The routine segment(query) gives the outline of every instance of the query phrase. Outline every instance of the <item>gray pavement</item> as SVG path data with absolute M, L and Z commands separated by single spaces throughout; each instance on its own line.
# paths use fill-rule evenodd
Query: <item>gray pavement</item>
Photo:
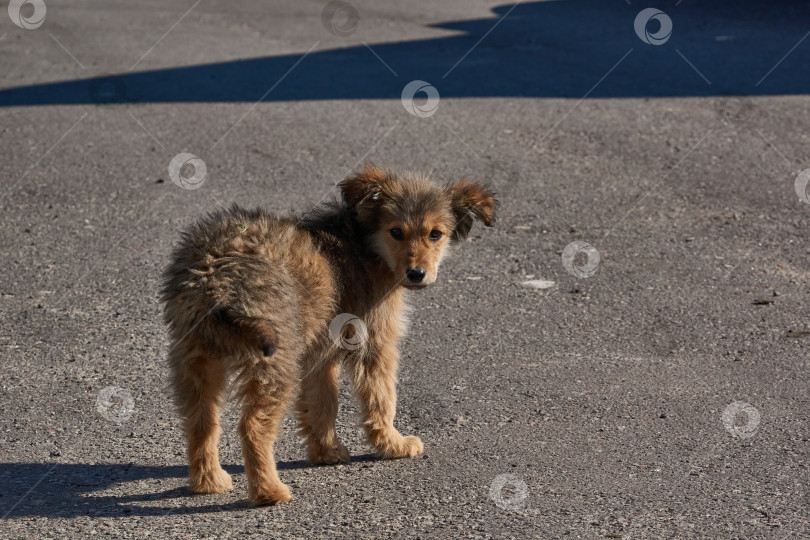
M 474 1 L 327 4 L 323 2 L 45 0 L 45 19 L 32 3 L 3 2 L 0 16 L 0 538 L 158 537 L 699 538 L 800 538 L 810 533 L 808 388 L 810 217 L 804 170 L 810 167 L 810 8 L 806 2 L 662 2 L 633 25 L 646 3 L 567 0 L 514 4 Z M 429 173 L 442 181 L 469 175 L 494 185 L 502 204 L 496 228 L 476 230 L 443 266 L 437 284 L 412 296 L 415 317 L 403 345 L 397 427 L 425 442 L 425 456 L 394 462 L 377 461 L 363 441 L 345 382 L 338 431 L 354 457 L 350 465 L 311 467 L 289 420 L 276 451 L 282 478 L 293 489 L 293 502 L 274 508 L 249 509 L 233 404 L 225 412 L 221 453 L 236 488 L 226 495 L 194 496 L 186 490 L 183 434 L 167 393 L 166 340 L 158 297 L 159 277 L 180 229 L 206 211 L 234 202 L 296 212 L 335 194 L 334 183 L 364 161 Z M 169 162 L 184 152 L 205 162 L 205 180 L 185 190 L 169 177 Z M 435 87 L 409 100 L 401 91 L 414 79 Z

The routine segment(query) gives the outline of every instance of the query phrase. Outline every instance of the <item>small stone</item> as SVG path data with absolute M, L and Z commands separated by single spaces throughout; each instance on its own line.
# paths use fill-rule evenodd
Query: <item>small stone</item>
M 537 289 L 548 289 L 554 286 L 555 282 L 547 280 L 527 280 L 521 282 L 521 285 L 532 288 Z

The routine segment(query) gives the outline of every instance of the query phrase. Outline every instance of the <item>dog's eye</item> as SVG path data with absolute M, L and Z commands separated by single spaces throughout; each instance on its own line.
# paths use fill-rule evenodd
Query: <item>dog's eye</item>
M 432 241 L 436 241 L 441 238 L 443 235 L 442 231 L 436 230 L 432 230 L 429 235 L 429 239 Z
M 390 230 L 390 232 L 391 236 L 395 239 L 399 241 L 403 240 L 404 236 L 402 230 L 398 228 L 394 228 Z

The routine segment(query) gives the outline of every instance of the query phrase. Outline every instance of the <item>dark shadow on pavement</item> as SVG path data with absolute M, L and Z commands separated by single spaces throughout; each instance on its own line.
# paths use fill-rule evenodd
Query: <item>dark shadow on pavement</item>
M 201 505 L 193 499 L 214 500 L 222 495 L 197 495 L 184 486 L 161 490 L 159 480 L 170 479 L 184 483 L 188 469 L 184 466 L 148 466 L 132 464 L 64 464 L 34 463 L 0 463 L 0 517 L 7 519 L 27 517 L 58 517 L 69 518 L 79 516 L 115 517 L 196 514 L 250 508 L 245 495 L 238 501 Z M 105 491 L 115 486 L 144 480 L 157 481 L 157 490 L 153 492 L 125 495 L 99 495 L 95 492 Z M 278 462 L 277 468 L 281 471 L 314 467 L 307 460 Z M 379 460 L 373 453 L 353 456 L 350 466 Z M 242 466 L 224 465 L 224 469 L 232 475 L 245 473 Z M 189 499 L 176 506 L 165 505 L 173 499 Z M 147 506 L 160 502 L 164 506 Z
M 492 18 L 446 22 L 436 27 L 462 32 L 458 35 L 430 39 L 371 44 L 373 52 L 364 45 L 300 54 L 245 59 L 0 89 L 0 107 L 49 105 L 196 102 L 241 102 L 305 100 L 399 99 L 406 84 L 415 79 L 429 82 L 442 97 L 513 97 L 614 98 L 805 94 L 810 90 L 810 42 L 807 38 L 810 2 L 743 0 L 660 2 L 656 5 L 671 19 L 673 27 L 670 38 L 660 45 L 648 44 L 637 35 L 633 22 L 645 4 L 596 0 L 554 0 L 496 7 Z M 660 30 L 659 19 L 649 21 L 646 30 L 654 34 Z M 0 46 L 6 55 L 13 54 L 8 41 Z

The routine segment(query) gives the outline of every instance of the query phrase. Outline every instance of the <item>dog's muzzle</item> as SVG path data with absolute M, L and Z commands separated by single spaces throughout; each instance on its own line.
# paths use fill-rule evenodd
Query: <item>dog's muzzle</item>
M 415 268 L 411 268 L 406 271 L 406 276 L 410 282 L 414 284 L 418 284 L 422 282 L 426 274 L 426 269 L 419 267 Z

